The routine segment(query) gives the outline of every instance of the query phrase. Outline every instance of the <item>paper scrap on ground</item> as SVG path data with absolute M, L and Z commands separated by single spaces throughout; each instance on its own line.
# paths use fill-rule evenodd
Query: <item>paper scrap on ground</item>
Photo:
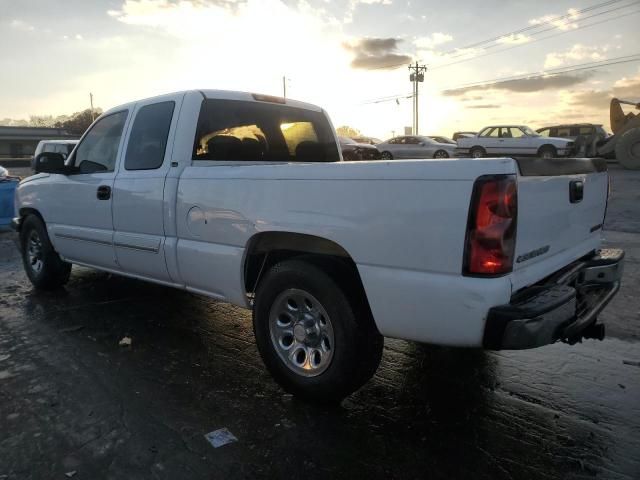
M 205 437 L 214 448 L 217 448 L 230 443 L 237 442 L 238 440 L 227 428 L 223 428 L 211 432 L 205 435 Z
M 129 346 L 132 344 L 132 340 L 130 337 L 126 336 L 119 341 L 119 346 Z

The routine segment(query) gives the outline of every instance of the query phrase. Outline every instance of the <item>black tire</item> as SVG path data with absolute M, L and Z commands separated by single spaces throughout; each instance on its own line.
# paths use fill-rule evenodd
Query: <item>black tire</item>
M 70 275 L 72 265 L 62 260 L 52 246 L 44 223 L 37 215 L 29 215 L 22 223 L 20 234 L 23 264 L 27 276 L 36 289 L 49 290 L 56 289 L 67 283 Z
M 554 146 L 546 145 L 546 146 L 542 146 L 538 151 L 538 156 L 541 158 L 556 158 L 557 156 L 557 152 Z
M 390 152 L 386 151 L 383 151 L 381 154 L 381 159 L 384 160 L 393 160 L 393 156 Z
M 615 155 L 617 160 L 624 168 L 637 170 L 640 169 L 640 127 L 626 131 L 617 141 L 615 148 Z
M 485 156 L 486 152 L 484 148 L 476 146 L 476 147 L 471 148 L 470 152 L 469 152 L 471 157 L 474 158 L 481 158 Z
M 313 264 L 311 259 L 292 259 L 276 264 L 261 281 L 256 293 L 253 314 L 253 323 L 257 346 L 266 367 L 277 382 L 288 392 L 313 403 L 335 403 L 357 390 L 373 376 L 380 362 L 383 346 L 383 338 L 376 329 L 366 304 L 352 282 L 348 283 L 345 279 L 351 277 L 338 264 L 319 262 Z M 300 323 L 291 316 L 288 323 L 291 327 L 291 343 L 289 347 L 276 347 L 273 318 L 281 319 L 277 306 L 282 303 L 281 299 L 292 291 L 301 292 L 313 301 L 317 301 L 328 317 L 326 321 L 332 330 L 331 354 L 322 370 L 314 376 L 306 376 L 296 370 L 293 358 L 287 362 L 281 355 L 286 355 L 285 348 L 291 348 L 291 357 L 295 358 L 296 349 L 303 350 L 316 348 L 299 342 L 297 328 Z M 296 367 L 301 370 L 306 367 L 310 367 L 311 363 Z M 279 344 L 286 344 L 281 336 Z
M 449 154 L 444 150 L 439 150 L 434 153 L 433 158 L 449 158 Z

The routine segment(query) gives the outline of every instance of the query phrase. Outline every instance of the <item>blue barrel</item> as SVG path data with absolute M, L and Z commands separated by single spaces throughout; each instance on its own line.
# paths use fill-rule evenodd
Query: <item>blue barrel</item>
M 14 196 L 15 190 L 19 182 L 19 179 L 11 177 L 0 177 L 0 229 L 5 229 L 10 226 L 10 222 L 14 216 Z

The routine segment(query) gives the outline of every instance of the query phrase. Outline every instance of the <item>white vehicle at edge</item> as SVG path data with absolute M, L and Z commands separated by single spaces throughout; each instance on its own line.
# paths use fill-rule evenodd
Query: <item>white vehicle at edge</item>
M 543 137 L 529 127 L 520 125 L 507 125 L 505 126 L 491 126 L 483 128 L 476 136 L 458 138 L 456 151 L 456 155 L 468 155 L 474 158 L 499 155 L 520 156 L 537 156 L 543 158 L 550 158 L 568 156 L 573 152 L 574 141 L 564 138 Z
M 57 289 L 67 281 L 74 263 L 190 291 L 252 309 L 257 346 L 269 371 L 286 390 L 312 401 L 336 401 L 356 390 L 374 374 L 381 358 L 384 336 L 442 345 L 496 349 L 532 348 L 562 340 L 570 342 L 603 334 L 597 316 L 619 289 L 624 253 L 620 250 L 599 251 L 607 198 L 607 164 L 596 159 L 554 161 L 501 158 L 342 162 L 333 126 L 322 108 L 286 99 L 237 92 L 187 91 L 134 102 L 109 110 L 96 120 L 66 161 L 57 153 L 42 153 L 37 160 L 37 174 L 22 181 L 17 189 L 14 227 L 19 233 L 25 271 L 36 288 Z

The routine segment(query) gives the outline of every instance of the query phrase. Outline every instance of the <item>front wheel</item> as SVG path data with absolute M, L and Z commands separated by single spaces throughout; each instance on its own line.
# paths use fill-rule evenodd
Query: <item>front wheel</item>
M 375 372 L 381 359 L 383 339 L 357 300 L 357 295 L 348 294 L 326 270 L 304 260 L 288 260 L 275 265 L 260 282 L 253 311 L 253 323 L 257 346 L 265 365 L 273 377 L 287 392 L 316 403 L 331 403 L 339 401 L 365 384 Z
M 554 147 L 546 146 L 548 147 L 542 147 L 539 151 L 539 156 L 544 159 L 551 159 L 556 157 L 557 153 Z
M 434 157 L 432 158 L 449 158 L 449 154 L 445 151 L 443 150 L 439 150 L 434 153 Z
M 391 160 L 393 159 L 393 155 L 389 152 L 387 151 L 383 151 L 381 154 L 381 159 L 386 160 Z
M 31 283 L 38 289 L 49 290 L 54 289 L 66 284 L 70 276 L 71 264 L 63 261 L 55 251 L 49 239 L 44 222 L 38 217 L 34 215 L 29 215 L 21 226 L 20 237 L 24 269 Z

